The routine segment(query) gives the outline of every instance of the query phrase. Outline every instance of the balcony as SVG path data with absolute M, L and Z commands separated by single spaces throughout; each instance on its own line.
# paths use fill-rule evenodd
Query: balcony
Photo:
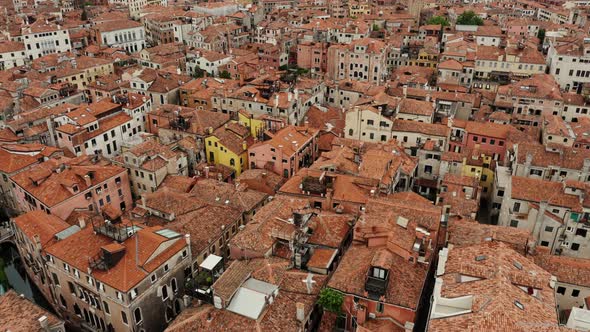
M 180 115 L 175 119 L 170 121 L 170 127 L 173 129 L 181 131 L 185 131 L 189 129 L 190 127 L 190 122 L 185 119 L 181 116 Z
M 388 285 L 388 275 L 383 279 L 371 276 L 372 275 L 367 275 L 365 283 L 365 290 L 369 293 L 369 297 L 377 299 L 378 298 L 386 293 Z
M 126 240 L 134 234 L 134 233 L 140 229 L 136 226 L 119 224 L 112 223 L 107 220 L 106 221 L 98 223 L 93 222 L 93 228 L 96 233 L 104 235 L 118 242 L 122 242 Z
M 207 303 L 213 304 L 213 292 L 211 286 L 214 281 L 213 276 L 207 271 L 201 271 L 196 275 L 194 279 L 190 279 L 186 281 L 185 286 L 185 294 L 193 298 L 203 301 Z

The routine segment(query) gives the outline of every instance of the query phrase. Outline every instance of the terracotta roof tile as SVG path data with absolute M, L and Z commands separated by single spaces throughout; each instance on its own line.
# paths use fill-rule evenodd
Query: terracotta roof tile
M 15 291 L 11 290 L 0 296 L 0 315 L 2 318 L 0 321 L 0 330 L 4 331 L 21 332 L 39 332 L 46 331 L 40 325 L 38 319 L 44 316 L 47 317 L 47 321 L 49 328 L 63 328 L 63 322 L 58 317 L 27 299 L 18 295 Z

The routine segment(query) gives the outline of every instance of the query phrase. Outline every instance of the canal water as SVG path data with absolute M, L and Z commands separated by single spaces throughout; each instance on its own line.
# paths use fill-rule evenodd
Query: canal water
M 18 294 L 22 294 L 27 298 L 42 307 L 51 311 L 52 310 L 49 304 L 42 294 L 35 285 L 29 278 L 26 272 L 17 250 L 11 243 L 4 243 L 0 245 L 0 296 L 10 289 L 14 289 Z

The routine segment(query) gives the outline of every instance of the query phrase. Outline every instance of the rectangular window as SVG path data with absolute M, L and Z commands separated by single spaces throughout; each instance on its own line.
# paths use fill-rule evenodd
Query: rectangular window
M 125 325 L 128 325 L 128 321 L 126 313 L 122 311 L 121 314 L 122 320 Z
M 58 276 L 54 273 L 52 273 L 53 280 L 54 284 L 59 286 L 60 285 Z
M 513 212 L 519 212 L 521 204 L 519 203 L 521 202 L 515 202 L 513 208 Z
M 378 302 L 376 308 L 377 312 L 382 313 L 383 313 L 384 309 L 384 303 L 380 302 Z
M 110 310 L 107 302 L 103 301 L 103 304 L 104 310 L 106 314 L 110 314 Z
M 512 227 L 516 227 L 514 228 L 518 227 L 518 220 L 511 220 L 510 222 L 510 226 Z

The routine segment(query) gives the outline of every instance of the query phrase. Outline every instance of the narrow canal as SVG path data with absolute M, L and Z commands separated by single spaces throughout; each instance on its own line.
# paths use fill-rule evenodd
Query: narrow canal
M 4 243 L 0 245 L 0 296 L 10 289 L 14 289 L 18 294 L 22 294 L 30 300 L 42 307 L 51 311 L 52 310 L 49 304 L 42 294 L 30 280 L 23 266 L 17 250 L 12 243 Z

